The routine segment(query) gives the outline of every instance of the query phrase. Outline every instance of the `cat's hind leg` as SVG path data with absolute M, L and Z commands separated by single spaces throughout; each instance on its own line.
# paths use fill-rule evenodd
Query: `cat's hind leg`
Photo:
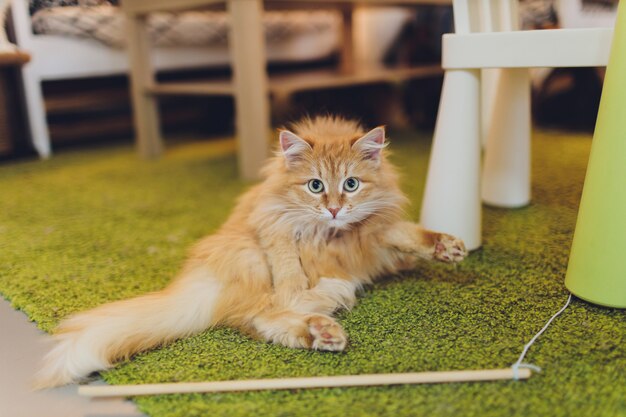
M 267 341 L 293 348 L 300 348 L 329 351 L 343 351 L 347 344 L 347 338 L 342 328 L 332 317 L 321 314 L 306 314 L 282 310 L 284 311 L 272 311 L 264 313 L 255 318 L 253 322 L 254 329 L 258 336 Z
M 258 315 L 253 321 L 254 330 L 262 339 L 275 343 L 294 348 L 303 348 L 330 351 L 343 351 L 347 344 L 347 338 L 342 328 L 330 315 L 338 309 L 350 309 L 356 302 L 356 291 L 361 285 L 351 280 L 335 278 L 321 278 L 315 287 L 294 295 L 287 305 L 274 305 L 268 310 Z
M 319 315 L 312 315 L 308 317 L 307 321 L 310 333 L 313 338 L 311 348 L 315 350 L 334 351 L 343 351 L 347 344 L 347 337 L 341 326 L 333 319 L 327 316 Z

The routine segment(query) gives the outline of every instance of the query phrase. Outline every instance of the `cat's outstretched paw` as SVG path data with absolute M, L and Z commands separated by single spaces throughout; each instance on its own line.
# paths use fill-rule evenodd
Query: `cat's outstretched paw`
M 309 331 L 313 340 L 311 346 L 311 348 L 315 350 L 334 351 L 343 351 L 347 344 L 347 338 L 342 328 L 332 318 L 320 315 L 310 317 L 309 322 Z
M 434 248 L 433 258 L 440 261 L 452 263 L 455 262 L 459 262 L 467 256 L 467 251 L 463 242 L 463 241 L 453 236 L 441 233 L 437 236 Z

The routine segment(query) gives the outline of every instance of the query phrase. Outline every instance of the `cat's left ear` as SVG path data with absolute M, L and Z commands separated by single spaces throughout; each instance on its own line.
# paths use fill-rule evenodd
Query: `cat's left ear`
M 303 153 L 312 149 L 310 144 L 306 141 L 295 134 L 287 130 L 281 130 L 279 136 L 280 148 L 285 159 L 288 164 L 298 160 L 301 158 Z
M 382 149 L 387 146 L 387 142 L 385 140 L 385 130 L 383 126 L 379 126 L 365 134 L 365 135 L 355 141 L 352 146 L 352 149 L 360 152 L 368 159 L 379 162 L 381 157 Z

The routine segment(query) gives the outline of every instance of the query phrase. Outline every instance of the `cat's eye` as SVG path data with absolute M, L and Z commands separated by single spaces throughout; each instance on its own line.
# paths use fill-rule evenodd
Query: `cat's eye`
M 318 179 L 313 179 L 308 182 L 308 187 L 311 192 L 316 193 L 320 193 L 324 190 L 324 186 L 322 181 Z
M 359 180 L 353 177 L 351 177 L 345 180 L 343 187 L 346 192 L 353 192 L 357 190 L 359 186 Z

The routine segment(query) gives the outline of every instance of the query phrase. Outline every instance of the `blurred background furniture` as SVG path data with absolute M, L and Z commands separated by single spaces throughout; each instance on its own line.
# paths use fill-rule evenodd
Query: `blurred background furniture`
M 18 50 L 0 52 L 0 157 L 12 156 L 20 152 L 24 148 L 25 130 L 25 123 L 19 86 L 19 68 L 30 60 L 30 56 L 27 54 Z
M 125 51 L 124 18 L 116 0 L 14 0 L 12 15 L 18 44 L 33 55 L 33 62 L 23 68 L 23 80 L 27 101 L 31 134 L 37 152 L 44 158 L 51 154 L 51 142 L 58 146 L 129 137 L 132 133 L 126 76 L 129 68 Z M 158 80 L 175 80 L 211 77 L 229 77 L 230 56 L 227 33 L 229 29 L 227 12 L 211 6 L 205 10 L 150 13 L 146 18 L 152 44 L 151 61 Z M 271 72 L 288 72 L 292 69 L 327 67 L 334 62 L 342 46 L 343 16 L 333 3 L 327 3 L 323 10 L 277 10 L 264 12 L 263 23 L 266 40 L 266 56 Z M 357 9 L 353 30 L 360 41 L 354 51 L 355 56 L 369 64 L 382 61 L 404 33 L 408 23 L 415 14 L 408 8 Z M 169 132 L 198 127 L 207 130 L 204 114 L 219 112 L 209 129 L 227 129 L 232 116 L 230 95 L 203 97 L 186 94 L 168 94 L 158 104 L 162 111 L 161 126 Z M 276 115 L 281 114 L 281 97 L 274 96 Z M 439 57 L 429 60 L 438 67 Z M 419 16 L 423 21 L 431 15 L 427 13 Z M 433 107 L 424 102 L 419 107 Z M 406 52 L 395 50 L 396 56 Z
M 131 79 L 137 141 L 140 154 L 145 157 L 153 157 L 162 153 L 162 141 L 160 137 L 156 97 L 160 95 L 185 94 L 223 95 L 228 94 L 235 96 L 239 170 L 242 177 L 248 179 L 258 178 L 260 169 L 269 154 L 270 112 L 268 98 L 270 93 L 280 101 L 297 91 L 361 84 L 384 81 L 393 81 L 422 76 L 429 76 L 439 71 L 439 66 L 400 68 L 385 68 L 381 66 L 361 65 L 355 61 L 352 16 L 355 1 L 335 1 L 331 3 L 341 11 L 343 18 L 339 71 L 321 72 L 269 79 L 266 70 L 266 48 L 264 40 L 262 23 L 264 6 L 286 9 L 314 9 L 330 3 L 323 1 L 292 1 L 230 0 L 226 2 L 231 24 L 230 45 L 232 57 L 233 79 L 220 82 L 209 82 L 159 83 L 155 81 L 154 71 L 150 66 L 150 46 L 146 24 L 146 14 L 162 10 L 176 10 L 223 4 L 225 0 L 180 0 L 164 2 L 154 2 L 150 0 L 123 0 L 122 7 L 126 14 L 128 43 L 131 66 Z M 446 0 L 402 0 L 407 4 L 447 4 Z M 386 0 L 371 0 L 361 3 L 369 5 L 381 4 L 387 5 L 399 2 Z M 367 45 L 361 45 L 362 51 Z
M 503 207 L 520 207 L 530 202 L 530 82 L 528 67 L 561 67 L 606 66 L 608 59 L 612 32 L 612 28 L 576 29 L 559 29 L 524 31 L 517 31 L 517 0 L 487 0 L 483 1 L 453 0 L 455 33 L 444 35 L 442 61 L 445 71 L 444 82 L 421 214 L 421 221 L 425 227 L 446 232 L 461 237 L 470 251 L 481 246 L 481 198 L 490 204 Z M 503 68 L 495 92 L 493 110 L 488 128 L 483 170 L 481 170 L 481 69 Z
M 20 142 L 24 135 L 23 128 L 22 110 L 19 105 L 21 103 L 19 93 L 18 71 L 15 70 L 30 60 L 30 56 L 19 50 L 16 45 L 10 42 L 6 31 L 6 18 L 8 9 L 10 5 L 10 0 L 0 0 L 0 158 L 2 157 L 14 155 Z
M 28 107 L 30 129 L 35 148 L 41 157 L 50 156 L 51 149 L 42 89 L 42 81 L 106 76 L 128 73 L 128 58 L 121 44 L 124 40 L 124 23 L 121 11 L 107 2 L 94 0 L 89 6 L 73 1 L 48 2 L 59 6 L 38 8 L 41 2 L 25 0 L 14 0 L 12 11 L 17 43 L 23 49 L 32 53 L 32 62 L 23 69 L 24 88 Z M 191 17 L 168 15 L 155 16 L 155 34 L 161 38 L 161 46 L 154 51 L 154 65 L 157 70 L 191 69 L 200 67 L 228 65 L 229 55 L 225 39 L 227 28 L 224 21 L 224 14 L 207 12 L 203 14 L 194 13 Z M 322 11 L 306 16 L 268 16 L 268 32 L 279 30 L 279 34 L 274 33 L 268 55 L 274 61 L 310 61 L 326 56 L 337 48 L 340 18 L 337 14 Z M 183 33 L 192 30 L 187 43 L 172 45 L 181 40 L 167 34 Z M 198 27 L 205 28 L 198 35 Z

